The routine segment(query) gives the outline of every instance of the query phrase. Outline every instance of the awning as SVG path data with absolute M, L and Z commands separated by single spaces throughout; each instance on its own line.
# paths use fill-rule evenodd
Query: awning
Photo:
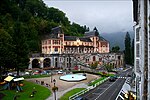
M 21 78 L 16 78 L 12 80 L 16 81 L 14 82 L 24 80 L 24 78 L 22 76 Z
M 4 79 L 4 80 L 8 82 L 9 82 L 15 78 L 11 76 L 9 76 Z

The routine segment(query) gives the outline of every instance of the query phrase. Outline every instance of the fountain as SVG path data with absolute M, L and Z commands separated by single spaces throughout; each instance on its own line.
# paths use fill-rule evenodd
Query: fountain
M 86 76 L 84 76 L 80 74 L 66 74 L 68 75 L 60 76 L 60 80 L 62 80 L 70 82 L 76 82 L 81 81 L 87 79 Z

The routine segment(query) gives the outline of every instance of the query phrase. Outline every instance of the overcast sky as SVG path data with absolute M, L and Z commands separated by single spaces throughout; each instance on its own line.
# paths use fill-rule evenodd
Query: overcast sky
M 86 25 L 91 28 L 89 29 L 91 30 L 96 26 L 100 33 L 106 33 L 123 32 L 132 31 L 133 29 L 133 23 L 132 4 L 132 0 L 94 0 L 80 0 L 82 1 L 76 0 L 43 0 L 45 4 L 49 7 L 54 7 L 64 12 L 71 22 L 73 22 L 77 23 L 81 25 Z

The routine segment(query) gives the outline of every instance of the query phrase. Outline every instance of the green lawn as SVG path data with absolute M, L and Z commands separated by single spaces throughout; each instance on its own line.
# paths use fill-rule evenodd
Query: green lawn
M 109 76 L 115 76 L 115 74 L 109 74 Z
M 45 87 L 41 86 L 37 84 L 31 83 L 33 82 L 24 81 L 23 92 L 18 92 L 17 94 L 21 96 L 16 100 L 44 100 L 49 97 L 51 93 L 49 89 Z M 3 90 L 5 91 L 0 91 L 0 93 L 6 94 L 5 95 L 5 97 L 1 100 L 13 100 L 14 96 L 16 95 L 16 91 L 14 90 Z M 34 86 L 36 88 L 34 89 L 38 92 L 36 92 L 34 97 L 31 98 L 30 95 L 32 93 L 33 89 Z
M 98 79 L 93 82 L 92 82 L 89 84 L 87 85 L 91 86 L 94 85 L 99 82 L 105 79 L 106 78 L 108 77 L 102 77 Z
M 69 100 L 69 97 L 76 93 L 81 91 L 85 89 L 86 88 L 76 88 L 72 90 L 71 90 L 63 95 L 60 99 L 61 100 Z

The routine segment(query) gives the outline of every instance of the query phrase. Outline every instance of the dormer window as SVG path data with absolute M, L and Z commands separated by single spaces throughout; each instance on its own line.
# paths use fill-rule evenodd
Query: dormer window
M 60 37 L 63 37 L 63 35 L 60 35 Z
M 76 41 L 79 42 L 80 42 L 80 39 L 78 37 Z

